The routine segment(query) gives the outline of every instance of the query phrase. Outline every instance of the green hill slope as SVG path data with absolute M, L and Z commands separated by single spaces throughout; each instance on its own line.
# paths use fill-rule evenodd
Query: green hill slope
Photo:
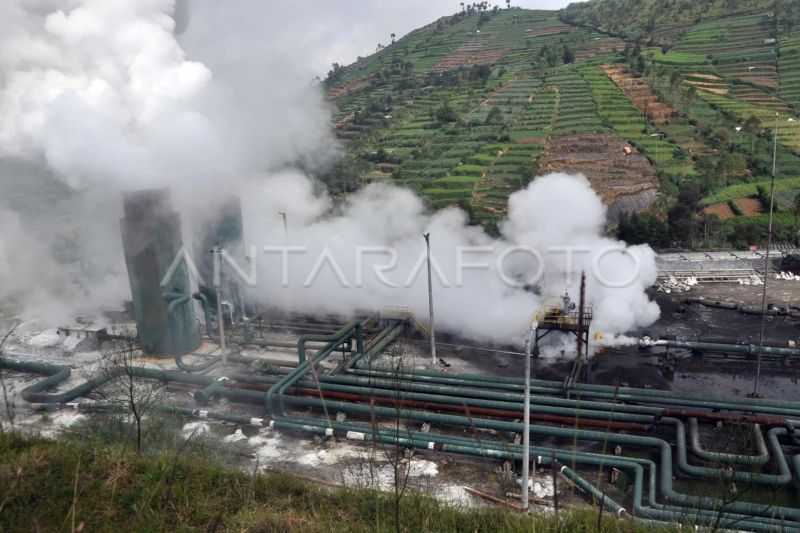
M 649 211 L 664 221 L 682 190 L 712 198 L 717 191 L 768 177 L 771 169 L 771 132 L 778 120 L 778 174 L 780 178 L 800 177 L 800 120 L 792 122 L 800 99 L 800 48 L 794 35 L 796 4 L 772 0 L 733 1 L 729 0 L 593 0 L 559 12 L 512 9 L 467 9 L 418 29 L 348 66 L 334 66 L 324 84 L 335 110 L 336 133 L 346 148 L 347 158 L 324 178 L 334 190 L 347 191 L 369 182 L 386 181 L 415 189 L 435 207 L 461 205 L 475 221 L 491 227 L 504 215 L 507 196 L 543 172 L 584 173 L 610 208 L 613 221 L 623 213 Z M 727 239 L 723 226 L 718 238 Z
M 603 0 L 570 4 L 562 13 L 562 18 L 569 23 L 593 28 L 620 35 L 633 40 L 642 39 L 652 39 L 659 43 L 671 43 L 686 29 L 706 20 L 717 19 L 734 14 L 771 12 L 775 4 L 774 0 Z

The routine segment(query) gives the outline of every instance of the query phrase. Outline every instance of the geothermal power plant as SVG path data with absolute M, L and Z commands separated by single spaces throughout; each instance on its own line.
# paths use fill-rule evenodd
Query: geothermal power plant
M 0 533 L 130 531 L 338 533 L 751 531 L 800 532 L 800 0 L 521 0 L 462 2 L 444 0 L 297 2 L 186 0 L 0 0 Z
M 242 257 L 245 237 L 240 201 L 232 197 L 202 228 L 193 248 L 184 241 L 181 220 L 166 189 L 125 193 L 120 235 L 132 296 L 131 321 L 120 318 L 102 328 L 61 328 L 54 344 L 63 348 L 43 356 L 40 347 L 25 354 L 23 343 L 3 352 L 0 367 L 19 380 L 20 395 L 29 410 L 67 411 L 90 417 L 119 408 L 97 394 L 121 373 L 165 389 L 154 409 L 223 428 L 244 438 L 263 433 L 313 441 L 312 446 L 325 450 L 349 442 L 361 447 L 394 446 L 433 463 L 445 457 L 506 469 L 515 487 L 500 497 L 470 486 L 472 497 L 500 501 L 513 508 L 552 500 L 555 486 L 572 487 L 577 498 L 600 505 L 615 515 L 660 523 L 678 521 L 757 531 L 792 531 L 800 527 L 800 511 L 791 502 L 800 480 L 800 401 L 706 393 L 690 379 L 694 373 L 713 379 L 720 390 L 752 386 L 749 378 L 756 363 L 768 384 L 796 378 L 800 349 L 792 342 L 742 342 L 741 328 L 754 308 L 686 294 L 692 286 L 741 287 L 743 262 L 752 261 L 746 278 L 758 277 L 757 258 L 663 256 L 659 258 L 661 298 L 670 298 L 667 313 L 649 334 L 605 347 L 600 334 L 590 335 L 594 311 L 586 301 L 586 275 L 574 295 L 555 299 L 534 317 L 525 345 L 477 343 L 443 331 L 432 341 L 431 319 L 399 308 L 347 317 L 282 312 L 248 300 L 246 288 L 224 257 Z M 131 350 L 131 365 L 99 370 L 82 357 L 99 351 Z M 692 323 L 712 320 L 740 332 L 714 336 L 691 335 Z M 769 321 L 791 321 L 800 309 L 770 305 Z M 743 497 L 731 502 L 715 496 L 722 487 L 736 487 Z M 758 494 L 784 494 L 786 505 L 763 504 Z M 542 357 L 555 336 L 560 354 Z M 520 491 L 524 478 L 544 493 Z M 719 277 L 727 270 L 730 278 L 715 284 L 702 273 Z M 527 385 L 522 372 L 526 362 L 534 367 Z M 686 331 L 687 335 L 660 335 L 658 331 Z

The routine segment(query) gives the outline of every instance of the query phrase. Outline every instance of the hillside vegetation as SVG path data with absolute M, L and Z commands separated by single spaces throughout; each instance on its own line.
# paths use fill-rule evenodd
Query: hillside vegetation
M 772 10 L 775 4 L 775 0 L 604 0 L 572 4 L 562 11 L 562 19 L 570 23 L 590 27 L 611 33 L 622 35 L 632 40 L 651 39 L 660 43 L 672 43 L 687 28 L 706 20 L 747 13 L 765 13 Z
M 334 65 L 323 85 L 336 108 L 335 127 L 348 155 L 323 178 L 335 192 L 347 192 L 371 182 L 388 182 L 414 189 L 434 208 L 457 204 L 492 232 L 504 215 L 508 196 L 546 172 L 584 173 L 609 207 L 611 223 L 645 220 L 662 236 L 656 246 L 741 246 L 759 243 L 765 233 L 758 211 L 728 214 L 711 200 L 754 189 L 737 185 L 767 181 L 772 171 L 772 136 L 777 126 L 778 143 L 776 173 L 782 183 L 779 221 L 794 220 L 800 212 L 799 187 L 786 188 L 800 175 L 800 51 L 795 29 L 800 28 L 800 3 L 777 0 L 597 0 L 573 5 L 560 12 L 472 4 L 398 39 L 392 34 L 373 53 L 348 66 Z M 796 240 L 797 224 L 777 224 L 779 240 Z

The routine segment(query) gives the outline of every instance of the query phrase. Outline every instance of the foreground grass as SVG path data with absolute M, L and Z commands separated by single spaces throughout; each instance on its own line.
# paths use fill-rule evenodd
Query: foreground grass
M 590 509 L 561 514 L 559 521 L 552 516 L 525 517 L 511 511 L 492 509 L 467 510 L 454 508 L 417 494 L 410 494 L 402 500 L 400 529 L 395 526 L 393 500 L 391 494 L 320 487 L 284 474 L 249 475 L 225 469 L 199 457 L 170 453 L 140 456 L 121 447 L 39 439 L 8 433 L 0 433 L 0 532 L 35 531 L 189 531 L 316 532 L 428 531 L 473 532 L 495 531 L 576 532 L 580 531 L 633 532 L 648 530 L 629 522 L 619 522 L 606 515 L 601 525 L 596 512 Z

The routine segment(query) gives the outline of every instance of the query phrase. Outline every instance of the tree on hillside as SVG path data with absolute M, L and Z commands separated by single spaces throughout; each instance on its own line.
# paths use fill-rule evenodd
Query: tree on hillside
M 755 116 L 751 115 L 744 124 L 745 131 L 754 135 L 760 135 L 762 128 L 762 124 L 759 118 Z
M 362 185 L 361 178 L 368 170 L 368 165 L 361 159 L 351 154 L 347 154 L 318 176 L 332 194 L 341 194 L 351 192 L 356 190 Z
M 751 115 L 744 124 L 743 130 L 751 136 L 751 154 L 755 153 L 755 146 L 756 138 L 761 134 L 762 130 L 762 124 L 760 120 L 755 116 Z
M 689 156 L 688 152 L 683 148 L 677 145 L 673 150 L 672 154 L 673 158 L 677 161 L 686 161 Z
M 717 171 L 726 183 L 730 183 L 731 178 L 744 175 L 747 171 L 747 160 L 742 154 L 738 153 L 725 152 L 721 156 L 717 166 Z
M 485 83 L 491 75 L 491 67 L 487 65 L 473 65 L 469 71 L 468 76 L 469 81 L 477 81 L 479 80 Z
M 670 76 L 670 89 L 674 98 L 675 93 L 680 89 L 682 78 L 681 72 L 678 70 L 673 70 Z
M 775 0 L 774 10 L 776 17 L 779 21 L 782 29 L 786 32 L 789 33 L 793 32 L 800 22 L 800 6 L 796 0 Z
M 557 50 L 553 47 L 548 46 L 550 45 L 545 45 L 540 51 L 539 58 L 544 58 L 548 66 L 552 68 L 557 66 L 559 62 L 559 56 Z
M 486 125 L 493 124 L 501 124 L 504 122 L 502 110 L 497 106 L 493 106 L 487 116 L 486 121 Z
M 711 156 L 701 156 L 696 162 L 695 167 L 701 179 L 701 182 L 705 191 L 710 191 L 717 187 L 718 183 L 717 168 L 717 162 L 715 158 Z
M 643 75 L 647 69 L 647 65 L 646 61 L 642 55 L 638 55 L 636 60 L 634 61 L 633 68 L 636 73 L 640 75 Z
M 570 64 L 575 62 L 575 54 L 573 50 L 566 44 L 563 51 L 563 64 Z
M 668 212 L 668 227 L 671 240 L 689 245 L 694 241 L 696 230 L 696 217 L 701 197 L 699 189 L 692 184 L 690 184 L 681 189 L 675 205 Z
M 719 157 L 707 156 L 700 157 L 696 162 L 695 167 L 700 175 L 702 184 L 705 191 L 711 191 L 721 186 L 725 186 L 731 182 L 733 178 L 740 177 L 746 174 L 748 170 L 748 162 L 744 155 L 727 150 L 723 150 Z
M 653 14 L 648 20 L 646 24 L 645 31 L 649 34 L 654 32 L 657 26 L 656 18 Z
M 341 78 L 344 73 L 344 69 L 338 62 L 333 62 L 331 69 L 327 74 L 325 81 L 324 80 L 325 85 L 329 87 L 335 85 Z
M 434 117 L 437 122 L 444 123 L 449 123 L 458 121 L 458 115 L 456 111 L 450 106 L 449 102 L 445 101 L 442 105 L 437 108 L 434 113 Z
M 649 244 L 655 247 L 666 247 L 669 243 L 667 225 L 653 214 L 646 213 L 640 214 L 635 212 L 631 214 L 622 213 L 619 220 L 617 228 L 617 238 L 630 245 L 645 244 Z
M 710 139 L 715 147 L 721 150 L 726 150 L 730 147 L 731 139 L 731 131 L 724 127 L 714 130 Z
M 692 85 L 685 91 L 684 96 L 685 103 L 687 107 L 690 107 L 695 101 L 697 97 L 697 88 Z

